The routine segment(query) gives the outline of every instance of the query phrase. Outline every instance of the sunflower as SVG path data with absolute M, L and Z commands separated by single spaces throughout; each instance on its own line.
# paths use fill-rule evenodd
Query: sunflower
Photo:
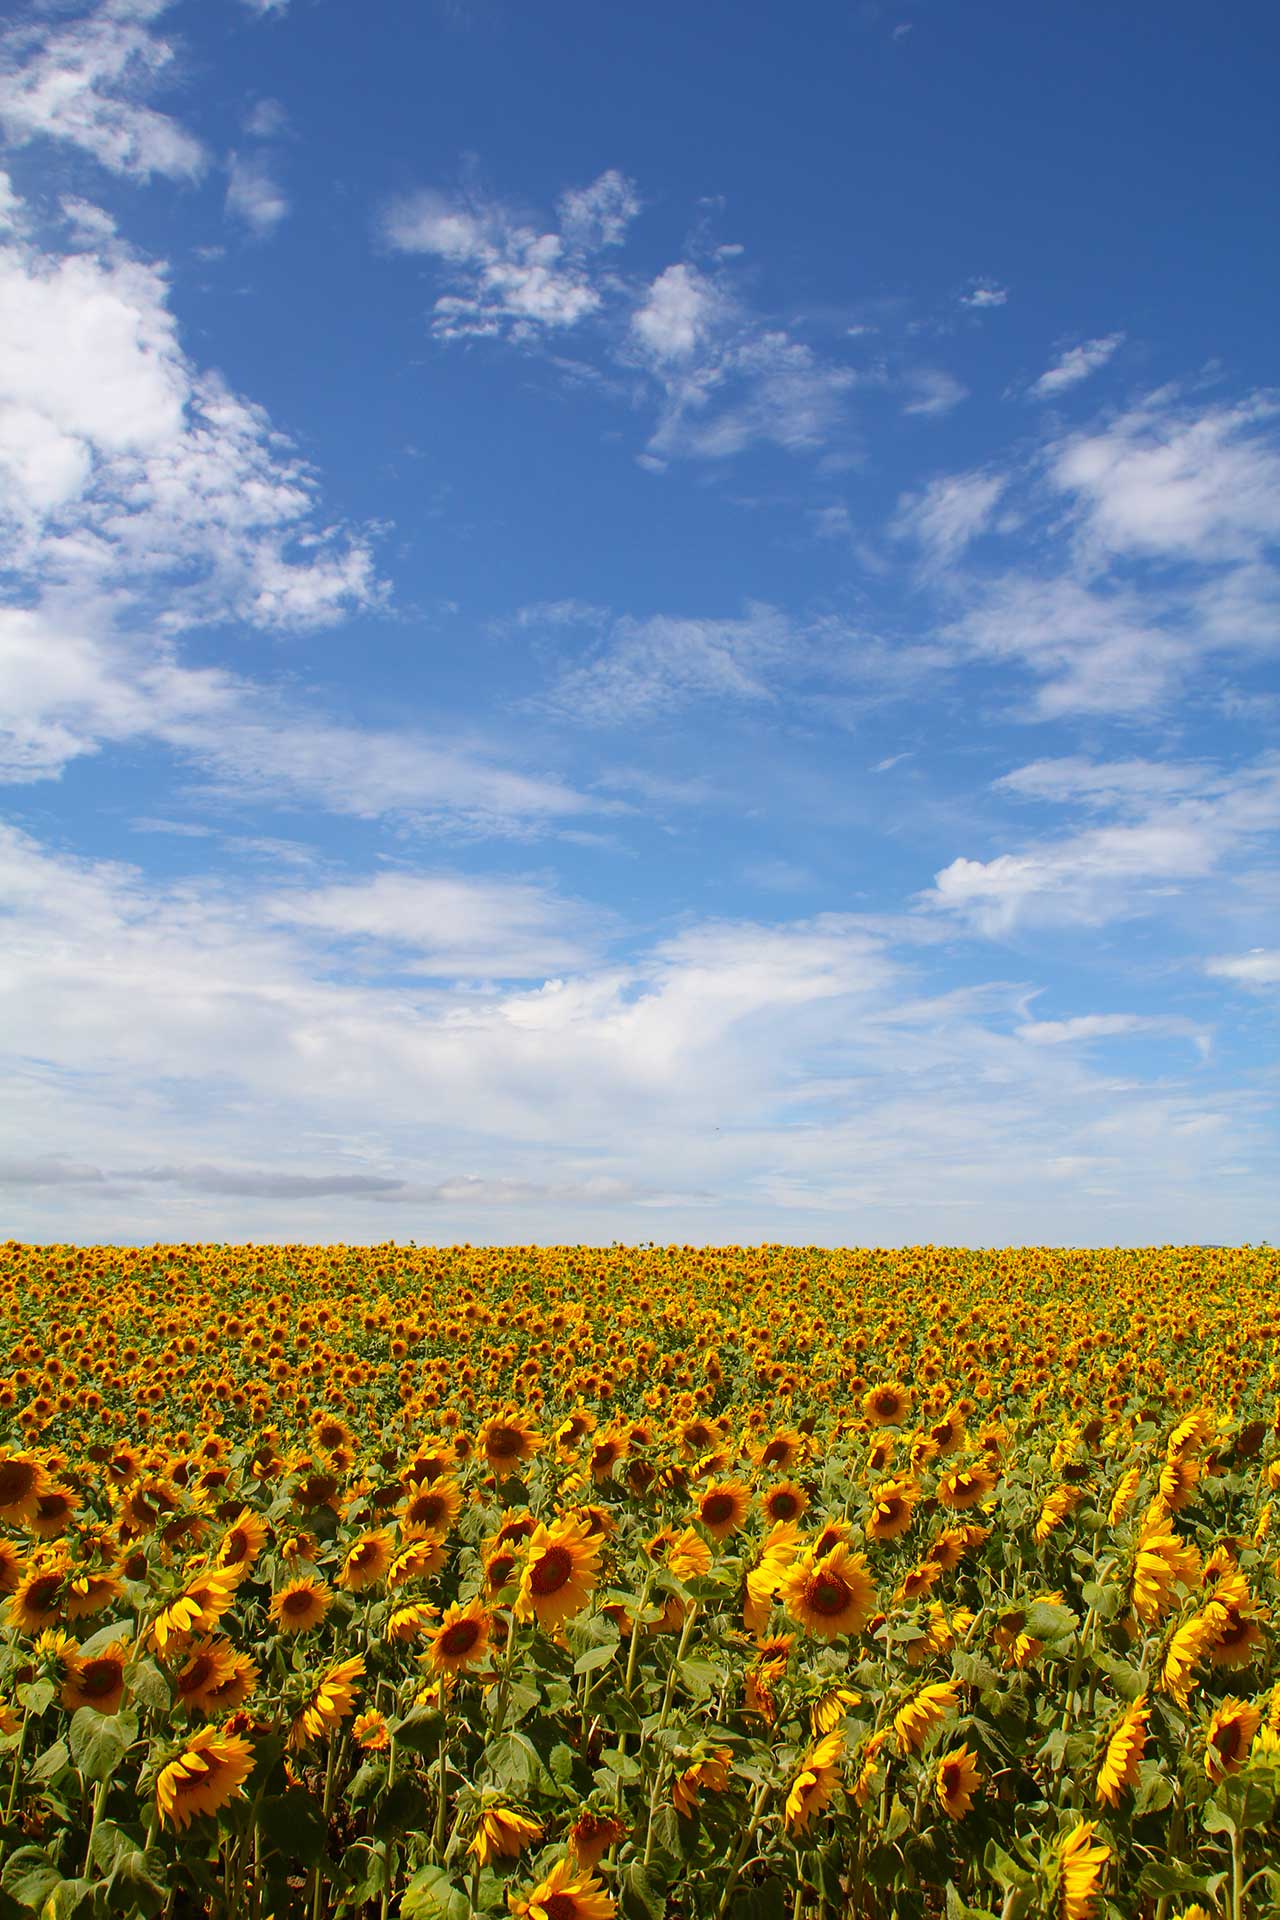
M 825 1691 L 813 1704 L 810 1710 L 811 1729 L 816 1735 L 826 1734 L 836 1730 L 848 1715 L 861 1703 L 862 1695 L 845 1687 L 836 1686 Z
M 432 1671 L 438 1675 L 454 1674 L 483 1663 L 489 1655 L 492 1618 L 477 1598 L 463 1606 L 455 1603 L 448 1608 L 438 1627 L 430 1632 L 427 1658 Z
M 353 1592 L 362 1591 L 380 1582 L 388 1571 L 394 1555 L 390 1536 L 384 1529 L 363 1533 L 348 1550 L 337 1578 L 337 1585 Z
M 760 1499 L 766 1517 L 771 1523 L 784 1522 L 798 1522 L 809 1508 L 809 1496 L 806 1490 L 793 1480 L 783 1480 L 774 1484 Z
M 877 1604 L 875 1591 L 864 1556 L 841 1544 L 819 1558 L 812 1551 L 782 1572 L 776 1590 L 791 1617 L 817 1638 L 826 1640 L 860 1632 Z
M 163 1655 L 171 1640 L 181 1639 L 191 1632 L 210 1632 L 234 1600 L 238 1576 L 234 1569 L 201 1571 L 188 1581 L 179 1597 L 160 1612 L 151 1629 L 153 1640 Z
M 356 1683 L 365 1671 L 363 1656 L 357 1655 L 329 1669 L 316 1684 L 306 1705 L 295 1718 L 289 1736 L 289 1746 L 297 1749 L 331 1733 L 354 1712 Z
M 438 1608 L 429 1602 L 415 1602 L 393 1609 L 387 1614 L 384 1630 L 387 1638 L 402 1643 L 408 1643 L 419 1637 L 438 1615 Z
M 26 1568 L 26 1561 L 17 1544 L 11 1541 L 0 1539 L 0 1595 L 8 1595 L 13 1593 L 21 1582 Z
M 870 1388 L 864 1397 L 862 1404 L 865 1416 L 874 1426 L 889 1426 L 900 1427 L 905 1421 L 909 1407 L 909 1396 L 905 1387 L 899 1382 L 877 1384 Z
M 76 1571 L 68 1580 L 64 1601 L 66 1616 L 70 1621 L 90 1616 L 103 1610 L 119 1598 L 123 1591 L 122 1581 L 114 1575 L 103 1572 Z
M 448 1557 L 444 1544 L 436 1534 L 426 1533 L 408 1538 L 395 1550 L 387 1570 L 388 1585 L 393 1588 L 407 1584 L 412 1580 L 426 1578 L 438 1571 L 445 1565 Z
M 462 1492 L 455 1478 L 440 1478 L 429 1485 L 416 1488 L 407 1496 L 401 1506 L 402 1520 L 408 1526 L 417 1527 L 442 1536 L 446 1535 L 455 1523 L 461 1510 Z
M 332 1603 L 331 1591 L 324 1582 L 314 1577 L 305 1576 L 291 1582 L 273 1595 L 268 1611 L 281 1633 L 288 1634 L 309 1630 L 323 1621 Z
M 518 1415 L 511 1413 L 488 1420 L 481 1429 L 478 1442 L 491 1472 L 497 1477 L 504 1478 L 514 1474 L 518 1466 L 531 1457 L 541 1444 L 541 1436 Z
M 688 1525 L 678 1536 L 666 1531 L 648 1544 L 650 1553 L 660 1546 L 665 1546 L 666 1564 L 680 1581 L 684 1581 L 709 1574 L 713 1562 L 707 1543 Z
M 526 1548 L 515 1606 L 516 1617 L 523 1620 L 534 1619 L 545 1630 L 553 1629 L 585 1608 L 598 1579 L 600 1545 L 580 1523 L 562 1517 L 549 1528 L 540 1523 Z
M 671 1798 L 680 1817 L 691 1817 L 698 1804 L 701 1791 L 723 1792 L 728 1784 L 732 1751 L 727 1748 L 716 1748 L 697 1759 L 677 1774 L 671 1789 Z
M 220 1715 L 238 1710 L 254 1691 L 260 1676 L 260 1669 L 246 1653 L 232 1650 L 229 1657 L 227 1677 L 208 1690 L 206 1712 Z
M 887 1542 L 898 1538 L 910 1528 L 920 1489 L 913 1480 L 893 1479 L 882 1483 L 873 1490 L 871 1510 L 865 1526 L 867 1536 L 877 1542 Z
M 859 1770 L 852 1789 L 853 1797 L 859 1808 L 864 1808 L 878 1784 L 881 1752 L 890 1739 L 890 1730 L 886 1728 L 870 1735 L 861 1751 Z
M 208 1712 L 211 1698 L 217 1689 L 231 1682 L 235 1674 L 235 1650 L 227 1639 L 205 1638 L 189 1649 L 183 1664 L 172 1680 L 177 1703 L 191 1712 Z
M 507 1892 L 507 1904 L 515 1920 L 614 1920 L 616 1909 L 614 1901 L 598 1879 L 566 1856 L 556 1861 L 547 1876 L 534 1886 L 517 1895 Z
M 939 1478 L 936 1491 L 939 1502 L 951 1510 L 965 1510 L 979 1504 L 991 1495 L 999 1479 L 999 1474 L 989 1467 L 976 1464 L 968 1468 L 957 1469 Z
M 370 1710 L 356 1716 L 352 1724 L 351 1734 L 354 1741 L 366 1752 L 381 1752 L 389 1749 L 391 1742 L 390 1730 L 383 1714 L 375 1710 Z
M 1055 1888 L 1061 1920 L 1092 1920 L 1096 1912 L 1100 1882 L 1111 1856 L 1111 1849 L 1102 1843 L 1094 1844 L 1095 1822 L 1081 1821 L 1064 1837 L 1057 1851 Z
M 1197 1683 L 1196 1668 L 1214 1644 L 1221 1630 L 1222 1621 L 1217 1611 L 1211 1607 L 1192 1616 L 1171 1634 L 1166 1650 L 1159 1682 L 1161 1690 L 1169 1694 L 1185 1712 L 1190 1691 Z
M 156 1788 L 156 1803 L 161 1820 L 185 1829 L 196 1814 L 215 1813 L 243 1791 L 243 1783 L 252 1771 L 254 1760 L 252 1744 L 245 1738 L 209 1726 L 192 1734 L 179 1755 L 159 1772 Z
M 9 1598 L 6 1609 L 6 1623 L 21 1632 L 35 1634 L 52 1625 L 63 1615 L 62 1592 L 67 1573 L 65 1563 L 28 1563 L 27 1569 Z
M 494 1857 L 515 1858 L 528 1846 L 541 1839 L 544 1830 L 537 1822 L 530 1820 L 499 1803 L 483 1806 L 477 1828 L 468 1848 L 483 1868 Z
M 962 1820 L 971 1810 L 974 1795 L 980 1785 L 982 1776 L 974 1755 L 967 1746 L 953 1749 L 938 1759 L 933 1771 L 935 1797 L 951 1820 Z
M 720 1543 L 741 1526 L 750 1506 L 751 1490 L 744 1482 L 734 1479 L 715 1482 L 702 1493 L 697 1503 L 696 1516 L 714 1540 Z
M 77 1653 L 72 1655 L 67 1664 L 67 1676 L 61 1692 L 61 1704 L 70 1712 L 89 1706 L 104 1715 L 114 1715 L 120 1708 L 125 1692 L 125 1672 L 129 1651 L 126 1642 L 115 1641 L 97 1653 L 87 1657 Z
M 219 1567 L 237 1570 L 242 1576 L 246 1575 L 264 1548 L 268 1535 L 266 1523 L 260 1516 L 246 1508 L 241 1510 L 224 1537 L 216 1558 L 216 1563 Z
M 951 1683 L 935 1683 L 926 1686 L 904 1703 L 894 1718 L 893 1729 L 897 1739 L 899 1752 L 903 1755 L 919 1751 L 928 1736 L 958 1705 L 958 1694 Z
M 844 1750 L 843 1735 L 834 1731 L 819 1740 L 804 1759 L 789 1788 L 784 1810 L 785 1825 L 793 1833 L 803 1832 L 812 1816 L 828 1804 L 839 1785 L 839 1769 Z
M 1262 1719 L 1262 1711 L 1256 1704 L 1226 1697 L 1213 1713 L 1206 1730 L 1204 1767 L 1209 1780 L 1216 1785 L 1229 1773 L 1237 1770 L 1246 1757 Z
M 1121 1715 L 1111 1732 L 1098 1774 L 1098 1798 L 1104 1807 L 1118 1807 L 1125 1788 L 1137 1785 L 1139 1767 L 1147 1744 L 1147 1696 L 1143 1692 Z
M 28 1526 L 35 1517 L 40 1500 L 53 1492 L 53 1483 L 44 1465 L 30 1453 L 24 1452 L 0 1453 L 0 1521 L 17 1526 Z
M 1132 1608 L 1139 1620 L 1150 1626 L 1173 1604 L 1174 1590 L 1179 1585 L 1189 1589 L 1197 1585 L 1200 1569 L 1196 1548 L 1181 1541 L 1164 1515 L 1158 1512 L 1147 1515 L 1136 1544 L 1132 1574 Z
M 618 1818 L 586 1809 L 578 1816 L 569 1829 L 567 1838 L 570 1851 L 579 1870 L 588 1873 L 592 1871 L 606 1852 L 626 1836 L 626 1828 Z
M 38 1499 L 35 1513 L 29 1524 L 31 1532 L 40 1540 L 50 1540 L 65 1532 L 80 1504 L 78 1496 L 67 1487 L 54 1486 Z

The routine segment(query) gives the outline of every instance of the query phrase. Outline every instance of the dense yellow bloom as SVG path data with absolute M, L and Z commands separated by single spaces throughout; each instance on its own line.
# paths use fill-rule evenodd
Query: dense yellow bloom
M 439 1625 L 428 1634 L 428 1661 L 433 1672 L 439 1675 L 453 1674 L 483 1663 L 488 1656 L 492 1623 L 491 1616 L 477 1599 L 462 1606 L 455 1603 L 448 1608 Z
M 1254 1703 L 1227 1697 L 1213 1712 L 1206 1731 L 1204 1768 L 1208 1778 L 1215 1784 L 1240 1766 L 1247 1756 L 1262 1719 L 1262 1710 Z
M 476 1831 L 467 1849 L 484 1866 L 495 1857 L 515 1858 L 527 1847 L 542 1837 L 543 1829 L 541 1825 L 500 1804 L 493 1804 L 482 1807 Z
M 295 1748 L 304 1746 L 331 1733 L 354 1712 L 357 1682 L 365 1671 L 364 1657 L 357 1655 L 330 1668 L 317 1683 L 306 1705 L 296 1717 L 291 1728 L 289 1744 Z
M 523 1620 L 535 1619 L 543 1629 L 553 1629 L 585 1608 L 598 1581 L 600 1545 L 580 1522 L 565 1517 L 547 1527 L 540 1523 L 526 1546 L 515 1607 L 516 1616 Z
M 185 1828 L 196 1815 L 216 1812 L 243 1792 L 243 1784 L 253 1769 L 253 1751 L 249 1740 L 211 1727 L 200 1729 L 189 1738 L 180 1754 L 159 1772 L 156 1788 L 156 1802 L 161 1819 L 173 1826 Z
M 828 1804 L 838 1787 L 840 1780 L 840 1764 L 844 1751 L 843 1736 L 837 1731 L 824 1736 L 811 1749 L 790 1784 L 784 1809 L 784 1819 L 789 1830 L 794 1833 L 803 1832 L 812 1816 Z
M 831 1640 L 841 1635 L 859 1633 L 875 1608 L 875 1591 L 864 1555 L 854 1553 L 842 1544 L 818 1558 L 811 1552 L 783 1571 L 775 1589 L 791 1617 L 815 1637 Z
M 277 1592 L 270 1601 L 269 1614 L 281 1633 L 291 1634 L 311 1630 L 323 1621 L 332 1603 L 332 1594 L 323 1581 L 312 1577 L 301 1577 Z
M 1117 1806 L 1124 1791 L 1136 1786 L 1139 1767 L 1144 1755 L 1147 1736 L 1147 1715 L 1145 1693 L 1126 1708 L 1109 1737 L 1097 1778 L 1097 1798 L 1101 1803 L 1111 1807 Z
M 1199 1562 L 1194 1548 L 1183 1543 L 1160 1513 L 1154 1513 L 1145 1521 L 1136 1546 L 1132 1578 L 1132 1603 L 1134 1612 L 1143 1623 L 1152 1624 L 1172 1605 L 1176 1587 L 1192 1588 L 1198 1580 Z
M 921 1488 L 914 1482 L 905 1478 L 883 1482 L 872 1490 L 871 1509 L 864 1529 L 868 1537 L 878 1542 L 887 1542 L 898 1538 L 910 1528 Z
M 933 1772 L 935 1796 L 946 1813 L 953 1821 L 963 1819 L 971 1809 L 974 1795 L 980 1787 L 982 1776 L 974 1755 L 967 1746 L 951 1750 L 936 1762 Z
M 893 1725 L 900 1754 L 919 1751 L 928 1735 L 958 1706 L 958 1696 L 954 1686 L 948 1683 L 935 1683 L 924 1687 L 901 1707 L 894 1718 Z
M 507 1903 L 516 1920 L 613 1920 L 616 1910 L 613 1899 L 594 1875 L 582 1869 L 566 1856 L 556 1862 L 544 1880 L 520 1894 L 507 1893 Z
M 1056 1889 L 1061 1920 L 1092 1920 L 1096 1913 L 1102 1879 L 1111 1856 L 1111 1849 L 1103 1843 L 1095 1842 L 1096 1822 L 1081 1821 L 1069 1832 L 1058 1848 Z
M 197 1632 L 211 1632 L 233 1601 L 239 1576 L 234 1568 L 206 1570 L 188 1581 L 181 1595 L 160 1612 L 152 1626 L 152 1637 L 160 1652 L 164 1653 L 171 1642 Z

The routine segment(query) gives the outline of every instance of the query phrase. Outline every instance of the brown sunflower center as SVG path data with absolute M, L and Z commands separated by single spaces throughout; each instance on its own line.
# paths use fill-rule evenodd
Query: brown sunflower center
M 6 1507 L 28 1497 L 35 1482 L 35 1470 L 28 1462 L 9 1460 L 0 1464 L 0 1507 Z
M 106 1697 L 121 1684 L 123 1670 L 118 1660 L 107 1658 L 99 1658 L 87 1662 L 80 1670 L 78 1677 L 78 1690 L 84 1696 L 90 1698 Z
M 465 1656 L 475 1647 L 481 1636 L 481 1623 L 473 1618 L 456 1620 L 443 1630 L 438 1643 L 440 1652 L 451 1659 Z
M 39 1613 L 47 1612 L 53 1608 L 62 1577 L 58 1572 L 37 1577 L 28 1587 L 25 1602 L 28 1611 Z
M 736 1512 L 736 1501 L 732 1495 L 724 1492 L 709 1494 L 702 1502 L 701 1511 L 703 1521 L 712 1526 L 723 1524 L 733 1518 Z
M 1232 1763 L 1238 1755 L 1242 1742 L 1242 1730 L 1238 1722 L 1228 1721 L 1222 1725 L 1214 1732 L 1212 1743 L 1221 1760 L 1227 1764 Z
M 842 1612 L 849 1604 L 852 1598 L 851 1589 L 840 1576 L 828 1573 L 818 1576 L 810 1583 L 805 1596 L 806 1602 L 813 1612 L 826 1616 L 835 1616 Z
M 486 1450 L 491 1458 L 503 1460 L 512 1458 L 518 1455 L 521 1449 L 523 1436 L 518 1429 L 506 1426 L 499 1426 L 491 1429 L 486 1442 Z
M 569 1580 L 573 1571 L 573 1557 L 564 1547 L 554 1546 L 542 1553 L 532 1567 L 529 1584 L 535 1596 L 546 1597 L 558 1592 Z
M 291 1616 L 305 1616 L 317 1605 L 317 1596 L 310 1588 L 304 1588 L 289 1593 L 284 1597 L 282 1610 Z
M 408 1511 L 408 1517 L 411 1522 L 433 1528 L 441 1526 L 447 1520 L 448 1504 L 439 1494 L 428 1493 L 418 1496 L 411 1504 Z
M 773 1494 L 767 1504 L 769 1515 L 774 1521 L 785 1521 L 796 1517 L 799 1512 L 800 1504 L 796 1495 L 789 1491 L 783 1491 Z

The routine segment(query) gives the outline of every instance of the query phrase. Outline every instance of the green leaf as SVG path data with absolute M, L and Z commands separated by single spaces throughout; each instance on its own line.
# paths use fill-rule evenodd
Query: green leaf
M 723 1677 L 716 1667 L 706 1660 L 698 1658 L 687 1658 L 677 1663 L 676 1670 L 680 1681 L 694 1699 L 705 1699 L 713 1692 Z
M 43 1783 L 51 1781 L 69 1765 L 70 1757 L 65 1741 L 59 1739 L 34 1760 L 29 1770 L 29 1779 L 34 1783 Z
M 642 1862 L 634 1862 L 621 1871 L 618 1882 L 620 1908 L 629 1920 L 664 1920 L 666 1905 L 665 1888 L 655 1882 Z
M 360 1767 L 347 1787 L 345 1797 L 348 1803 L 354 1806 L 364 1805 L 384 1788 L 387 1777 L 387 1768 L 373 1760 L 366 1760 Z
M 406 1775 L 388 1788 L 376 1805 L 371 1823 L 371 1831 L 376 1839 L 388 1840 L 425 1825 L 427 1805 L 426 1796 L 418 1781 Z
M 55 1689 L 49 1681 L 35 1681 L 18 1686 L 15 1691 L 18 1702 L 32 1714 L 39 1717 L 55 1699 Z
M 90 1879 L 78 1878 L 60 1881 L 47 1897 L 40 1911 L 40 1920 L 69 1920 L 95 1892 L 95 1882 Z
M 265 1797 L 258 1812 L 258 1826 L 270 1845 L 304 1866 L 312 1866 L 321 1859 L 325 1851 L 327 1825 L 321 1804 L 305 1788 L 293 1787 L 283 1794 Z
M 736 1920 L 782 1920 L 789 1906 L 787 1884 L 779 1876 L 771 1875 L 759 1883 L 741 1890 L 730 1909 Z
M 1079 1623 L 1076 1615 L 1071 1609 L 1051 1602 L 1037 1601 L 1026 1611 L 1024 1631 L 1031 1637 L 1044 1641 L 1060 1640 L 1073 1631 Z
M 4 1889 L 26 1909 L 38 1912 L 56 1887 L 61 1883 L 62 1876 L 44 1851 L 35 1847 L 24 1847 L 17 1850 L 4 1864 L 0 1879 Z
M 1204 1876 L 1196 1874 L 1189 1866 L 1175 1862 L 1160 1862 L 1147 1865 L 1139 1876 L 1134 1891 L 1140 1897 L 1157 1899 L 1164 1896 L 1202 1893 L 1207 1891 L 1207 1882 Z
M 168 1682 L 154 1662 L 144 1658 L 129 1669 L 128 1682 L 130 1693 L 140 1706 L 151 1711 L 167 1712 L 171 1703 L 171 1689 Z
M 443 1868 L 435 1865 L 427 1865 L 420 1869 L 406 1889 L 400 1908 L 400 1920 L 468 1920 L 470 1905 L 465 1894 L 455 1888 Z
M 640 1777 L 641 1770 L 635 1759 L 619 1749 L 608 1749 L 601 1754 L 601 1765 L 617 1778 L 625 1783 L 633 1781 Z
M 446 1725 L 444 1716 L 437 1707 L 415 1706 L 392 1728 L 397 1746 L 414 1753 L 424 1754 L 435 1753 L 444 1737 Z
M 69 1735 L 71 1755 L 84 1780 L 96 1782 L 109 1779 L 114 1775 L 137 1732 L 136 1718 L 132 1715 L 103 1716 L 91 1707 L 82 1707 L 73 1714 Z
M 610 1664 L 616 1655 L 620 1642 L 618 1638 L 600 1645 L 589 1648 L 576 1658 L 573 1667 L 574 1674 L 580 1675 L 595 1671 Z

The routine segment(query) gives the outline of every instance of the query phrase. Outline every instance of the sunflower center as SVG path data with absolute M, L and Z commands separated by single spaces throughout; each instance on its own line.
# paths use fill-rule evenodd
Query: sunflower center
M 0 1468 L 0 1507 L 10 1507 L 18 1500 L 25 1500 L 35 1483 L 35 1469 L 25 1460 L 7 1460 Z
M 789 1492 L 778 1492 L 771 1498 L 768 1509 L 771 1517 L 776 1520 L 787 1520 L 797 1516 L 799 1509 L 798 1497 Z
M 120 1682 L 123 1670 L 115 1660 L 94 1660 L 82 1668 L 79 1677 L 79 1691 L 88 1697 L 99 1698 L 111 1693 Z
M 850 1588 L 839 1576 L 824 1574 L 812 1581 L 806 1595 L 807 1603 L 814 1612 L 829 1616 L 837 1615 L 845 1609 L 852 1597 Z
M 712 1526 L 722 1524 L 735 1516 L 736 1504 L 732 1495 L 724 1493 L 717 1493 L 707 1496 L 703 1501 L 701 1510 L 703 1521 Z
M 480 1623 L 473 1619 L 457 1620 L 442 1631 L 438 1644 L 440 1651 L 448 1657 L 457 1658 L 466 1655 L 476 1645 L 481 1633 Z
M 61 1575 L 56 1573 L 41 1576 L 32 1582 L 27 1591 L 26 1604 L 28 1608 L 37 1612 L 44 1612 L 52 1608 L 61 1580 Z
M 440 1496 L 435 1494 L 427 1494 L 421 1496 L 412 1503 L 408 1516 L 412 1522 L 430 1527 L 437 1527 L 446 1519 L 447 1506 Z
M 534 1594 L 543 1597 L 556 1593 L 566 1584 L 573 1572 L 573 1558 L 564 1547 L 554 1546 L 542 1553 L 533 1566 L 530 1577 L 530 1585 Z
M 549 1920 L 580 1920 L 580 1911 L 578 1904 L 572 1896 L 561 1893 L 553 1893 L 541 1899 L 538 1904 Z
M 316 1603 L 316 1596 L 309 1588 L 288 1593 L 283 1602 L 283 1611 L 291 1615 L 303 1615 L 309 1612 Z
M 486 1450 L 492 1459 L 510 1459 L 520 1452 L 522 1436 L 517 1429 L 504 1426 L 499 1426 L 491 1430 L 486 1443 Z

